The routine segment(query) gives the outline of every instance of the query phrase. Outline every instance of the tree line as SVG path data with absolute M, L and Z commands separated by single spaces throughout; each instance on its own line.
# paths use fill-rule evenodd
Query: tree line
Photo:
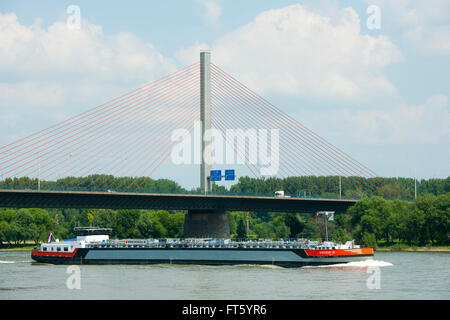
M 419 196 L 417 201 L 389 200 L 373 195 L 366 195 L 343 214 L 336 214 L 334 221 L 327 221 L 329 239 L 340 242 L 354 239 L 359 243 L 375 247 L 381 243 L 400 243 L 410 245 L 440 245 L 448 243 L 450 216 L 450 201 L 449 178 L 445 179 L 431 179 L 419 182 Z M 48 232 L 52 231 L 56 238 L 67 239 L 74 237 L 74 226 L 95 226 L 113 228 L 111 238 L 178 238 L 183 236 L 185 211 L 149 210 L 98 210 L 76 209 L 14 209 L 2 208 L 0 212 L 0 244 L 11 243 L 16 244 L 26 241 L 41 242 L 46 241 Z M 323 217 L 319 217 L 313 221 L 316 213 L 230 212 L 230 230 L 234 239 L 254 238 L 276 239 L 285 238 L 325 239 L 325 222 Z M 247 177 L 240 177 L 239 182 L 228 189 L 214 184 L 214 192 L 256 194 L 260 192 L 260 181 Z M 155 188 L 162 192 L 182 192 L 187 191 L 171 180 L 147 180 L 148 188 Z M 274 190 L 285 190 L 283 183 L 287 181 L 280 180 L 278 185 L 274 186 Z M 410 184 L 410 180 L 397 178 L 397 183 Z M 308 177 L 295 177 L 302 180 Z
M 376 196 L 380 196 L 389 199 L 413 199 L 416 191 L 418 196 L 428 194 L 437 195 L 450 192 L 450 177 L 443 179 L 423 179 L 415 181 L 411 178 L 380 178 L 343 177 L 335 176 L 299 176 L 297 177 L 259 179 L 247 177 L 239 177 L 239 183 L 231 186 L 229 190 L 222 186 L 213 186 L 213 191 L 225 193 L 236 193 L 259 194 L 267 193 L 272 194 L 278 190 L 283 190 L 288 196 L 306 196 L 329 197 L 336 198 L 340 195 L 349 198 L 363 198 Z
M 437 195 L 450 192 L 450 177 L 443 179 L 423 179 L 415 181 L 411 178 L 394 177 L 384 178 L 380 177 L 374 178 L 327 176 L 299 176 L 283 178 L 264 178 L 258 179 L 245 176 L 239 178 L 238 182 L 228 189 L 218 184 L 213 183 L 213 192 L 218 193 L 251 194 L 271 194 L 279 190 L 284 190 L 286 195 L 295 196 L 335 197 L 360 198 L 378 196 L 389 199 L 413 199 L 415 192 L 418 196 L 428 194 Z M 199 193 L 203 192 L 198 188 L 188 190 L 172 180 L 166 179 L 152 179 L 148 177 L 115 177 L 111 175 L 104 175 L 96 174 L 85 177 L 67 177 L 52 181 L 40 181 L 40 189 L 45 190 L 69 190 L 141 192 Z M 38 180 L 27 177 L 15 177 L 0 181 L 0 189 L 13 189 L 17 188 L 28 189 L 38 189 Z
M 380 197 L 366 198 L 360 200 L 345 213 L 334 215 L 333 221 L 328 221 L 326 217 L 321 215 L 317 216 L 313 213 L 306 214 L 282 213 L 255 213 L 235 212 L 231 213 L 231 230 L 237 238 L 307 238 L 315 240 L 324 240 L 326 236 L 325 223 L 327 224 L 329 239 L 341 243 L 351 240 L 370 247 L 377 247 L 380 243 L 387 244 L 400 244 L 421 246 L 428 245 L 449 245 L 450 215 L 450 192 L 439 196 L 429 195 L 421 196 L 414 202 L 399 200 L 386 200 Z M 249 230 L 247 234 L 247 224 Z
M 75 237 L 74 227 L 94 226 L 112 228 L 111 238 L 177 238 L 183 236 L 184 219 L 185 213 L 181 212 L 160 210 L 115 210 L 101 209 L 97 210 L 59 209 L 0 209 L 0 244 L 17 244 L 32 241 L 36 244 L 46 241 L 49 231 L 53 232 L 54 237 L 63 240 Z
M 327 223 L 329 239 L 338 242 L 343 242 L 354 239 L 360 244 L 375 247 L 381 243 L 387 243 L 413 245 L 448 245 L 450 221 L 450 193 L 437 196 L 431 195 L 421 196 L 414 202 L 399 200 L 392 201 L 377 197 L 361 199 L 344 214 L 334 214 L 334 221 L 326 221 L 324 216 L 317 216 L 313 213 L 234 212 L 230 212 L 230 230 L 233 239 L 258 238 L 271 239 L 302 238 L 317 240 L 325 240 L 325 223 Z M 0 244 L 13 243 L 17 244 L 26 241 L 45 242 L 49 231 L 52 231 L 55 237 L 61 239 L 68 239 L 75 236 L 73 229 L 78 226 L 94 226 L 112 228 L 111 238 L 183 238 L 185 211 L 149 210 L 113 210 L 105 209 L 93 210 L 61 209 L 0 209 Z

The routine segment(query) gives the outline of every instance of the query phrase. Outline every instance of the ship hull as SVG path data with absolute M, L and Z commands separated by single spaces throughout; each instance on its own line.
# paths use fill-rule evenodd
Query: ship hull
M 78 264 L 95 265 L 118 264 L 185 264 L 208 265 L 235 265 L 242 264 L 273 265 L 285 267 L 299 267 L 309 265 L 326 265 L 365 260 L 373 256 L 372 248 L 356 249 L 328 250 L 289 249 L 247 248 L 132 248 L 80 248 L 71 253 L 58 253 L 42 252 L 38 250 L 33 250 L 31 256 L 36 262 L 56 264 Z

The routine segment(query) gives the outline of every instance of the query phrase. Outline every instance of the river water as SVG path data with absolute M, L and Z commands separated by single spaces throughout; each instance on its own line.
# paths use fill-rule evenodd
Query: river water
M 32 263 L 29 252 L 0 252 L 0 300 L 21 299 L 165 299 L 247 300 L 280 299 L 380 299 L 397 300 L 420 299 L 450 299 L 450 253 L 428 252 L 384 252 L 376 253 L 372 260 L 336 266 L 291 268 L 246 265 L 240 266 L 147 265 L 141 266 L 112 265 L 102 266 L 81 266 L 75 267 Z

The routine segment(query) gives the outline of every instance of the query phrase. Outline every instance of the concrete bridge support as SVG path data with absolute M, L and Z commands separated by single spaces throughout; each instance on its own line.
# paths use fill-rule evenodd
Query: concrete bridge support
M 184 234 L 185 238 L 207 238 L 226 239 L 230 238 L 229 219 L 228 213 L 222 211 L 202 210 L 189 210 L 185 218 L 184 229 Z
M 210 134 L 211 126 L 211 79 L 210 52 L 201 52 L 200 55 L 200 119 L 202 124 L 201 147 L 200 183 L 201 188 L 206 194 L 211 193 L 212 189 L 211 182 L 209 177 L 211 169 L 211 132 Z

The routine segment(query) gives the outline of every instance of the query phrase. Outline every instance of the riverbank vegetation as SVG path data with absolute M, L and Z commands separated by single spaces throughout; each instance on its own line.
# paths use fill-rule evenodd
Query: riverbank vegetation
M 450 190 L 449 178 L 425 182 L 421 183 L 432 191 L 428 194 L 421 194 L 416 201 L 388 200 L 376 196 L 366 197 L 360 200 L 344 214 L 334 214 L 334 221 L 325 221 L 325 216 L 317 216 L 313 213 L 230 212 L 230 230 L 234 239 L 254 238 L 276 239 L 296 238 L 325 239 L 327 228 L 329 239 L 339 242 L 355 239 L 356 243 L 381 249 L 432 246 L 448 246 L 450 219 Z M 177 238 L 183 235 L 185 211 L 147 210 L 111 210 L 63 209 L 14 209 L 2 208 L 0 212 L 0 246 L 22 245 L 30 240 L 36 244 L 46 241 L 49 231 L 52 231 L 55 237 L 63 240 L 75 237 L 73 228 L 79 226 L 95 226 L 113 228 L 111 238 Z M 224 191 L 236 193 L 258 193 L 254 179 L 241 178 L 239 183 Z M 161 191 L 180 191 L 177 184 L 168 180 L 158 181 Z

